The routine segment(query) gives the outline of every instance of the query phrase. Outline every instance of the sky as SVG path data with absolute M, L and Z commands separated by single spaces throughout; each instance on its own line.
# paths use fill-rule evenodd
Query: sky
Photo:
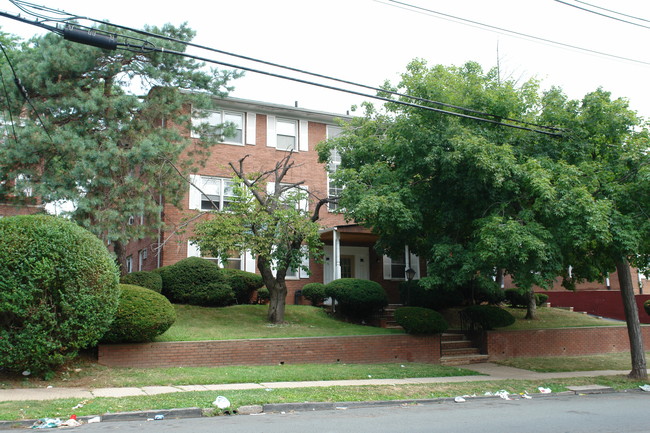
M 145 25 L 179 24 L 185 22 L 198 33 L 194 42 L 230 52 L 376 87 L 386 80 L 397 83 L 407 64 L 414 58 L 424 59 L 432 66 L 438 64 L 459 66 L 468 61 L 478 61 L 486 70 L 499 64 L 502 77 L 522 82 L 533 77 L 540 80 L 542 89 L 559 86 L 572 98 L 577 99 L 600 87 L 612 92 L 613 97 L 625 97 L 640 115 L 650 119 L 650 54 L 647 43 L 650 38 L 650 23 L 599 10 L 603 13 L 649 27 L 638 26 L 589 13 L 554 0 L 403 0 L 408 4 L 468 20 L 544 39 L 636 60 L 636 62 L 590 53 L 483 27 L 399 4 L 389 0 L 246 0 L 206 2 L 202 0 L 113 0 L 109 3 L 74 0 L 30 0 L 34 3 L 127 26 L 141 28 Z M 233 82 L 235 89 L 230 96 L 292 106 L 297 102 L 300 107 L 343 114 L 365 98 L 331 90 L 322 89 L 248 72 L 246 76 Z M 577 6 L 587 7 L 584 2 L 650 21 L 650 2 L 641 0 L 561 0 Z M 0 17 L 0 30 L 27 38 L 39 32 L 36 27 Z M 198 54 L 217 60 L 294 76 L 299 75 L 234 58 L 203 51 Z M 19 10 L 7 0 L 0 0 L 0 11 L 19 14 Z

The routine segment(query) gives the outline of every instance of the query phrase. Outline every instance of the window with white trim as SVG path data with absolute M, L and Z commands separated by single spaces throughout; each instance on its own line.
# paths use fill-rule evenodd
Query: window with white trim
M 385 280 L 407 280 L 406 270 L 410 268 L 415 271 L 414 279 L 420 279 L 420 274 L 419 257 L 409 251 L 407 246 L 403 252 L 394 254 L 392 257 L 387 256 L 383 256 L 383 276 Z
M 138 252 L 138 271 L 142 271 L 144 268 L 145 260 L 147 259 L 148 255 L 148 251 L 147 249 L 143 249 Z
M 126 256 L 125 267 L 125 269 L 126 273 L 130 273 L 133 272 L 133 258 L 130 254 L 127 258 Z
M 276 137 L 277 135 L 276 149 L 287 151 L 297 151 L 298 149 L 297 145 L 298 139 L 298 124 L 297 120 L 278 118 L 276 120 Z
M 192 123 L 193 129 L 190 135 L 194 138 L 200 138 L 200 134 L 195 129 L 204 124 L 217 127 L 215 134 L 220 135 L 219 141 L 226 144 L 244 145 L 244 118 L 245 114 L 242 112 L 227 110 L 206 110 L 207 117 L 198 117 L 192 116 Z M 228 135 L 223 134 L 223 126 L 229 131 Z
M 328 198 L 339 197 L 343 188 L 331 179 L 331 175 L 337 171 L 341 163 L 341 156 L 337 149 L 332 149 L 328 164 L 328 173 L 327 177 L 328 187 Z M 342 128 L 334 125 L 327 125 L 327 139 L 335 138 L 342 133 Z M 339 207 L 338 203 L 329 202 L 327 208 L 331 211 L 336 211 Z
M 225 263 L 219 258 L 203 256 L 201 253 L 199 246 L 192 242 L 193 241 L 188 241 L 187 257 L 200 257 L 207 260 L 214 262 L 222 268 L 245 270 L 244 264 L 245 262 L 245 254 L 240 254 L 235 251 L 229 251 Z
M 234 182 L 230 179 L 217 177 L 198 175 L 191 175 L 190 179 L 192 183 L 190 186 L 189 209 L 193 209 L 206 211 L 215 210 L 222 210 L 227 209 L 234 196 L 233 190 Z
M 308 186 L 304 185 L 299 185 L 292 188 L 290 188 L 282 192 L 280 196 L 280 200 L 283 201 L 289 198 L 299 198 L 296 202 L 296 208 L 305 212 L 309 212 L 309 201 Z M 274 194 L 275 190 L 275 183 L 270 181 L 267 185 L 267 194 L 270 196 Z M 291 184 L 284 183 L 280 183 L 281 187 L 285 187 Z

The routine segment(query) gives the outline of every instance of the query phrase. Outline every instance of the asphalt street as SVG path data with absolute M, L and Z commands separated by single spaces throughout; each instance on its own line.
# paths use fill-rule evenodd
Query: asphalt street
M 522 399 L 504 400 L 497 397 L 468 399 L 461 404 L 448 400 L 427 404 L 356 408 L 340 407 L 334 410 L 320 411 L 292 411 L 281 413 L 268 413 L 257 415 L 242 415 L 173 420 L 117 422 L 84 425 L 74 430 L 86 432 L 129 431 L 162 433 L 188 431 L 195 433 L 219 432 L 230 433 L 285 433 L 289 432 L 330 433 L 393 433 L 397 432 L 420 433 L 466 433 L 470 432 L 493 433 L 519 432 L 534 433 L 623 433 L 650 432 L 650 426 L 647 415 L 650 404 L 650 393 L 636 392 L 612 393 L 581 395 L 554 395 L 536 396 L 530 400 Z

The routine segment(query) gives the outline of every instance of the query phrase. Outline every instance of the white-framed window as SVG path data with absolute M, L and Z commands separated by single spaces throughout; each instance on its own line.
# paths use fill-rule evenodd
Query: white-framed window
M 278 118 L 276 120 L 276 149 L 287 151 L 298 151 L 298 124 L 297 120 Z
M 226 144 L 244 145 L 244 123 L 245 113 L 236 111 L 226 110 L 206 110 L 207 117 L 198 117 L 192 116 L 192 123 L 193 129 L 191 133 L 191 137 L 196 138 L 200 138 L 200 134 L 194 129 L 204 124 L 219 127 L 216 134 L 220 135 L 219 141 Z M 231 132 L 227 135 L 224 135 L 220 126 L 224 126 Z
M 220 267 L 225 268 L 244 270 L 255 273 L 255 262 L 250 253 L 244 253 L 240 254 L 234 251 L 229 253 L 229 255 L 225 263 L 218 258 L 203 256 L 198 245 L 197 245 L 191 241 L 188 241 L 187 257 L 200 257 L 217 263 Z
M 385 280 L 407 280 L 406 270 L 410 268 L 414 270 L 415 272 L 414 280 L 420 279 L 420 274 L 419 257 L 414 254 L 409 252 L 408 245 L 404 250 L 404 251 L 393 255 L 393 257 L 383 256 L 383 276 Z
M 143 249 L 138 252 L 138 271 L 143 271 L 145 262 L 148 257 L 148 253 L 147 249 Z
M 307 246 L 303 245 L 301 248 L 302 259 L 301 260 L 301 266 L 298 268 L 288 268 L 285 277 L 286 280 L 293 280 L 306 279 L 310 277 L 309 268 L 310 268 L 309 253 Z M 272 270 L 274 277 L 276 274 L 276 266 L 277 262 L 274 261 L 272 264 Z
M 126 273 L 132 273 L 133 271 L 133 258 L 130 254 L 127 258 L 126 256 L 125 267 Z
M 339 197 L 343 188 L 335 183 L 331 178 L 331 175 L 337 171 L 341 163 L 341 156 L 337 149 L 332 149 L 328 164 L 328 174 L 327 178 L 328 186 L 328 198 Z M 342 128 L 338 126 L 328 125 L 327 128 L 327 139 L 335 138 L 342 133 Z M 338 203 L 328 203 L 328 208 L 331 212 L 337 210 L 339 207 Z
M 15 180 L 15 187 L 17 192 L 21 195 L 25 197 L 33 197 L 33 189 L 31 185 L 31 175 L 19 174 Z
M 299 199 L 296 204 L 296 208 L 305 212 L 309 212 L 309 201 L 308 186 L 304 185 L 300 185 L 293 188 L 288 189 L 281 193 L 280 200 L 284 200 L 288 197 L 293 194 L 299 194 Z M 270 181 L 267 185 L 267 195 L 273 195 L 275 191 L 275 183 Z M 291 184 L 281 183 L 281 187 L 285 187 Z
M 191 209 L 207 211 L 214 210 L 222 210 L 227 209 L 234 196 L 233 189 L 234 182 L 230 179 L 217 177 L 198 175 L 191 175 L 190 178 L 191 183 L 190 187 L 189 208 Z

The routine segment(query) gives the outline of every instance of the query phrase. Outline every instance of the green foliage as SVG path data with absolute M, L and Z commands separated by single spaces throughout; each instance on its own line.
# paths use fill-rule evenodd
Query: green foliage
M 395 318 L 397 323 L 404 328 L 407 333 L 412 334 L 438 334 L 447 330 L 449 325 L 441 314 L 431 309 L 418 307 L 400 307 L 395 312 Z
M 0 149 L 0 174 L 10 180 L 25 174 L 33 194 L 45 203 L 66 200 L 74 201 L 76 206 L 69 216 L 101 238 L 112 240 L 119 257 L 122 245 L 127 240 L 149 236 L 162 226 L 160 195 L 170 204 L 177 204 L 188 188 L 183 176 L 206 159 L 210 134 L 203 134 L 204 139 L 188 153 L 192 140 L 181 132 L 192 128 L 190 114 L 186 108 L 201 109 L 212 108 L 212 96 L 223 96 L 230 90 L 226 83 L 238 73 L 206 69 L 202 63 L 171 53 L 117 51 L 113 52 L 69 41 L 52 33 L 34 38 L 29 44 L 16 45 L 11 55 L 16 71 L 30 95 L 29 105 L 15 87 L 8 89 L 7 106 L 21 122 L 14 124 L 18 139 L 4 141 Z M 160 28 L 146 27 L 149 31 L 185 41 L 191 41 L 196 33 L 184 24 L 177 27 L 168 24 Z M 187 49 L 185 44 L 155 39 L 156 46 L 182 52 Z M 145 224 L 129 224 L 129 216 L 143 217 Z M 181 128 L 160 128 L 162 119 Z M 0 195 L 12 185 L 1 182 Z M 41 125 L 39 115 L 46 124 Z
M 173 265 L 164 267 L 159 269 L 163 284 L 162 292 L 171 302 L 176 303 L 209 306 L 224 306 L 235 302 L 235 294 L 227 283 L 224 274 L 217 264 L 205 259 L 197 257 L 191 257 L 182 260 Z
M 462 310 L 461 314 L 463 320 L 467 320 L 472 327 L 476 329 L 491 330 L 496 328 L 509 326 L 515 323 L 515 318 L 512 314 L 505 310 L 496 306 L 486 305 L 473 305 Z
M 388 298 L 382 286 L 376 282 L 368 280 L 349 278 L 343 278 L 330 282 L 325 286 L 327 296 L 336 299 L 343 315 L 356 319 L 365 319 L 375 313 L 388 304 Z
M 162 290 L 162 278 L 159 272 L 154 272 L 142 271 L 138 271 L 123 275 L 120 278 L 120 282 L 124 284 L 128 284 L 147 288 L 156 292 L 160 293 Z
M 505 296 L 506 300 L 513 308 L 528 308 L 528 293 L 522 291 L 518 289 L 505 289 Z M 548 295 L 541 293 L 536 293 L 534 294 L 536 306 L 538 307 L 544 304 L 548 299 Z
M 176 314 L 173 306 L 164 296 L 150 289 L 130 284 L 119 284 L 120 294 L 118 308 L 114 320 L 106 334 L 102 338 L 103 343 L 139 343 L 152 341 L 157 336 L 165 332 L 176 321 Z
M 427 288 L 419 281 L 404 281 L 399 284 L 400 296 L 402 302 L 410 306 L 427 308 L 439 311 L 444 309 L 461 305 L 464 300 L 462 293 L 458 290 L 448 289 L 444 287 Z
M 235 293 L 236 302 L 239 304 L 247 304 L 251 303 L 251 298 L 254 291 L 260 288 L 264 285 L 261 275 L 236 269 L 225 268 L 220 270 L 223 274 L 226 282 Z
M 261 304 L 266 302 L 270 300 L 270 294 L 269 290 L 265 287 L 261 287 L 263 288 L 258 289 L 256 293 L 256 300 L 258 304 Z
M 195 235 L 192 239 L 204 253 L 224 259 L 233 251 L 248 251 L 255 256 L 264 284 L 270 292 L 269 321 L 282 324 L 287 290 L 285 279 L 289 270 L 309 271 L 308 267 L 303 265 L 305 258 L 318 260 L 322 254 L 322 245 L 319 232 L 320 226 L 317 222 L 319 213 L 315 210 L 310 215 L 309 202 L 310 196 L 300 180 L 292 180 L 289 184 L 284 179 L 294 166 L 291 152 L 262 173 L 246 171 L 245 158 L 237 165 L 231 166 L 238 181 L 234 182 L 228 212 L 213 212 L 210 219 L 197 223 L 194 228 Z
M 323 301 L 327 298 L 325 286 L 323 283 L 309 283 L 304 285 L 302 289 L 302 294 L 305 298 L 309 300 L 313 306 L 317 306 L 323 303 Z
M 646 300 L 643 305 L 645 311 L 649 316 L 650 314 L 650 299 L 648 300 Z
M 75 355 L 79 349 L 93 346 L 107 330 L 115 314 L 118 296 L 118 273 L 113 259 L 101 241 L 84 229 L 65 219 L 42 215 L 0 218 L 0 365 L 11 371 L 27 370 L 36 373 L 46 373 L 56 368 Z

